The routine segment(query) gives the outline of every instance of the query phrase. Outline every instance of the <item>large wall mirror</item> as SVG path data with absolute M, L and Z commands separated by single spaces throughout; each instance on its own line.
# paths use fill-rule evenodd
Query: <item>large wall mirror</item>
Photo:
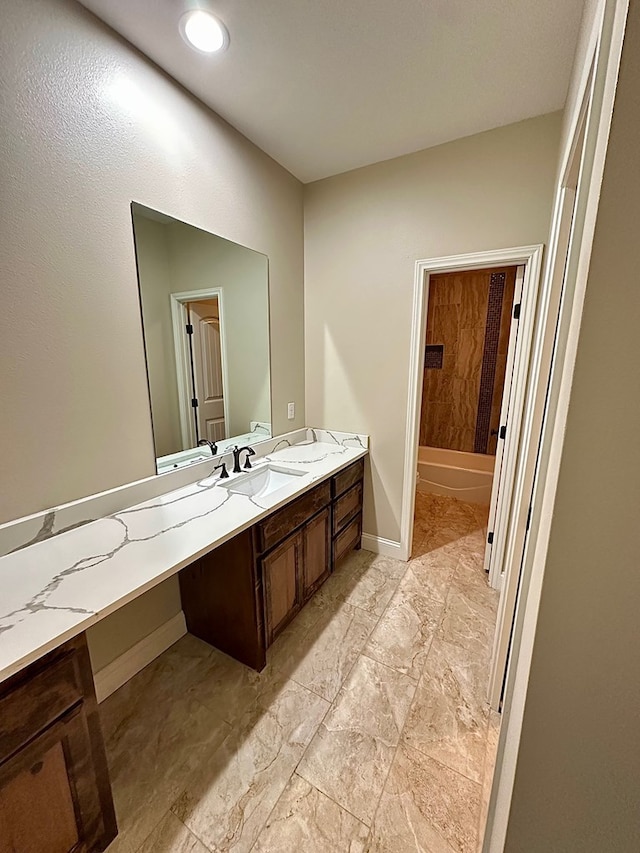
M 234 445 L 246 445 L 271 436 L 268 257 L 133 202 L 132 212 L 153 430 L 158 473 L 189 464 Z

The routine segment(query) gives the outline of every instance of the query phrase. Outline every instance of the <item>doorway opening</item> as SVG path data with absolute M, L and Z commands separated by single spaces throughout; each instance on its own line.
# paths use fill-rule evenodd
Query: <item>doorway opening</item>
M 513 355 L 517 336 L 523 267 L 511 266 L 473 270 L 461 270 L 431 275 L 428 282 L 425 349 L 417 469 L 417 503 L 425 505 L 424 495 L 438 495 L 475 505 L 481 517 L 496 503 L 497 491 L 492 494 L 492 484 L 499 476 L 513 370 Z
M 541 269 L 542 245 L 419 261 L 416 265 L 401 544 L 404 560 L 419 551 L 426 557 L 435 551 L 459 561 L 465 552 L 470 566 L 470 579 L 493 614 L 488 631 L 489 659 L 496 629 L 499 590 L 506 584 L 506 559 L 516 526 L 510 523 L 511 508 L 522 487 L 522 472 L 517 464 L 522 435 L 533 415 L 526 405 L 526 385 L 534 337 L 536 300 Z M 498 712 L 504 672 L 492 671 L 507 662 L 492 660 L 490 705 Z M 463 304 L 463 284 L 468 287 Z
M 194 447 L 203 439 L 215 444 L 230 435 L 228 421 L 228 407 L 225 403 L 225 391 L 228 387 L 225 350 L 223 300 L 221 288 L 171 294 L 171 303 L 181 436 L 183 450 Z
M 536 296 L 541 267 L 542 245 L 420 261 L 416 262 L 401 541 L 402 557 L 408 560 L 413 547 L 416 492 L 430 492 L 484 506 L 487 523 L 492 522 L 487 532 L 488 548 L 482 558 L 492 587 L 500 590 L 503 578 L 504 551 L 507 538 L 505 508 L 509 506 L 515 479 L 515 463 L 523 420 L 525 385 L 533 335 Z

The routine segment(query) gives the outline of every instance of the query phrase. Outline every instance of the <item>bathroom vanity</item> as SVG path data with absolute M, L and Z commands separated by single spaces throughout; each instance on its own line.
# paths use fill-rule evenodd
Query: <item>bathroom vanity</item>
M 362 487 L 364 464 L 362 458 L 320 484 L 194 563 L 180 573 L 181 598 L 189 632 L 255 669 L 260 670 L 266 665 L 266 649 L 322 584 L 342 558 L 354 548 L 359 548 L 362 530 Z
M 268 647 L 352 549 L 360 547 L 366 437 L 338 434 L 302 429 L 289 439 L 273 439 L 257 447 L 257 475 L 271 467 L 285 482 L 266 494 L 246 492 L 247 471 L 223 483 L 209 473 L 192 483 L 0 557 L 0 853 L 74 853 L 104 850 L 117 832 L 85 629 L 173 574 L 178 574 L 187 630 L 258 671 L 265 666 Z

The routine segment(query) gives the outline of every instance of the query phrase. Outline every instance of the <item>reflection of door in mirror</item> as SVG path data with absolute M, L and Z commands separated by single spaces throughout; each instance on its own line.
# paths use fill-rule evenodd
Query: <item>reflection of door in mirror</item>
M 218 298 L 214 298 L 190 302 L 187 305 L 190 326 L 192 330 L 191 350 L 193 369 L 193 399 L 197 401 L 197 406 L 193 407 L 197 440 L 204 439 L 215 442 L 226 438 L 221 336 Z

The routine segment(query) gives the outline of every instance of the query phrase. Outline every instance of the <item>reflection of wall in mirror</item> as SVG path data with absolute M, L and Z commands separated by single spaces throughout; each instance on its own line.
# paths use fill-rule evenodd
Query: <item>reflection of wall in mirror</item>
M 167 225 L 135 214 L 135 235 L 138 270 L 144 317 L 144 331 L 148 370 L 156 455 L 165 455 L 182 449 L 175 359 L 169 295 L 172 290 L 167 237 Z
M 223 315 L 228 386 L 224 390 L 230 436 L 248 433 L 251 421 L 271 422 L 270 397 L 267 257 L 177 221 L 166 223 L 149 219 L 134 213 L 139 276 L 143 309 L 156 454 L 161 456 L 184 449 L 181 441 L 175 360 L 169 294 L 218 287 L 223 291 Z
M 251 420 L 269 422 L 271 418 L 270 399 L 268 305 L 268 262 L 265 256 L 177 221 L 169 226 L 169 254 L 172 280 L 181 285 L 174 290 L 188 291 L 218 287 L 222 289 L 222 297 L 227 379 L 229 387 L 224 389 L 230 437 L 249 432 Z

